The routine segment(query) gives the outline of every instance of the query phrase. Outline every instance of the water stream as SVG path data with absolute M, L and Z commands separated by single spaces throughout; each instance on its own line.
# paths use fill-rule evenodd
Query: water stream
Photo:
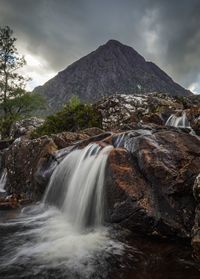
M 181 116 L 176 116 L 178 115 L 173 114 L 169 117 L 165 124 L 167 126 L 169 126 L 177 128 L 185 128 L 190 130 L 190 134 L 194 136 L 198 139 L 200 139 L 199 136 L 197 136 L 195 132 L 192 128 L 188 119 L 185 111 L 184 110 Z
M 0 181 L 0 193 L 1 193 L 5 192 L 5 188 L 4 190 L 6 184 L 7 178 L 7 171 L 8 170 L 4 169 L 1 174 Z
M 104 205 L 104 187 L 104 175 L 108 154 L 112 150 L 113 146 L 107 146 L 103 148 L 96 144 L 92 144 L 81 150 L 76 150 L 72 152 L 58 165 L 53 174 L 42 203 L 37 206 L 29 207 L 25 208 L 16 218 L 12 219 L 4 224 L 0 224 L 1 231 L 5 230 L 6 234 L 3 241 L 7 242 L 6 247 L 2 247 L 3 256 L 0 260 L 1 278 L 28 278 L 33 275 L 38 278 L 44 274 L 42 278 L 46 278 L 50 271 L 57 274 L 55 278 L 89 278 L 97 273 L 96 266 L 101 258 L 100 266 L 106 267 L 106 260 L 110 254 L 115 255 L 123 255 L 123 244 L 110 238 L 109 229 L 103 225 Z M 12 236 L 8 234 L 12 230 Z M 5 238 L 9 235 L 9 239 Z
M 104 221 L 104 175 L 108 155 L 113 146 L 102 147 L 96 144 L 92 144 L 81 150 L 74 150 L 60 163 L 54 171 L 42 203 L 24 208 L 21 212 L 17 211 L 0 212 L 0 279 L 29 279 L 33 278 L 42 279 L 79 279 L 87 278 L 100 279 L 133 278 L 137 279 L 144 278 L 199 278 L 199 266 L 194 264 L 191 259 L 189 247 L 183 246 L 179 248 L 175 245 L 159 243 L 136 237 L 126 238 L 127 232 L 110 226 L 105 226 Z

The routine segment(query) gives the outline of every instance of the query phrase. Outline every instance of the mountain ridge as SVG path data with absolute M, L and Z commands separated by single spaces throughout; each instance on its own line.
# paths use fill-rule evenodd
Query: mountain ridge
M 65 69 L 61 71 L 54 77 L 48 81 L 42 86 L 37 87 L 32 91 L 43 95 L 51 109 L 57 110 L 74 95 L 78 96 L 82 101 L 91 102 L 96 101 L 102 97 L 112 95 L 117 93 L 130 94 L 147 94 L 153 92 L 165 93 L 173 96 L 175 95 L 184 96 L 191 95 L 192 93 L 173 81 L 173 79 L 169 76 L 155 64 L 152 62 L 147 61 L 135 50 L 131 47 L 123 44 L 116 40 L 111 39 L 105 44 L 100 46 L 95 50 L 71 64 Z

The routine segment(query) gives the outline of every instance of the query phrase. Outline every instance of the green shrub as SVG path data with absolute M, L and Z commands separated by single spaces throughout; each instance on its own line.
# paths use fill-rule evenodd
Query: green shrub
M 45 135 L 50 135 L 55 133 L 59 133 L 65 131 L 72 131 L 72 132 L 81 130 L 87 128 L 93 127 L 97 127 L 102 128 L 102 121 L 100 113 L 94 109 L 93 105 L 81 103 L 77 97 L 72 97 L 68 103 L 64 105 L 62 109 L 56 113 L 52 115 L 48 116 L 43 125 L 37 128 L 32 134 L 33 138 L 39 137 Z

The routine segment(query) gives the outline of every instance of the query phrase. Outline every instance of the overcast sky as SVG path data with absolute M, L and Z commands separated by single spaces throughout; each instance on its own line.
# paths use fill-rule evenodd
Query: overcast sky
M 73 62 L 92 51 L 110 39 L 116 39 L 123 43 L 131 46 L 148 60 L 153 61 L 170 75 L 177 82 L 195 92 L 200 92 L 200 0 L 0 0 L 0 26 L 9 25 L 14 31 L 14 33 L 18 40 L 18 51 L 25 55 L 27 61 L 27 65 L 24 71 L 33 79 L 29 87 L 32 88 L 43 83 Z

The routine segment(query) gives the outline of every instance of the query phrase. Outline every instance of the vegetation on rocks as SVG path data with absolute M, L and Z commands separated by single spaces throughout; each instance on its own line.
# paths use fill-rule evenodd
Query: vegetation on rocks
M 43 125 L 39 127 L 32 133 L 32 137 L 35 138 L 45 135 L 49 135 L 66 131 L 71 131 L 73 132 L 92 127 L 96 127 L 101 128 L 102 126 L 101 114 L 91 105 L 82 103 L 80 101 L 77 97 L 73 96 L 68 103 L 65 104 L 61 110 L 54 114 L 47 117 Z

